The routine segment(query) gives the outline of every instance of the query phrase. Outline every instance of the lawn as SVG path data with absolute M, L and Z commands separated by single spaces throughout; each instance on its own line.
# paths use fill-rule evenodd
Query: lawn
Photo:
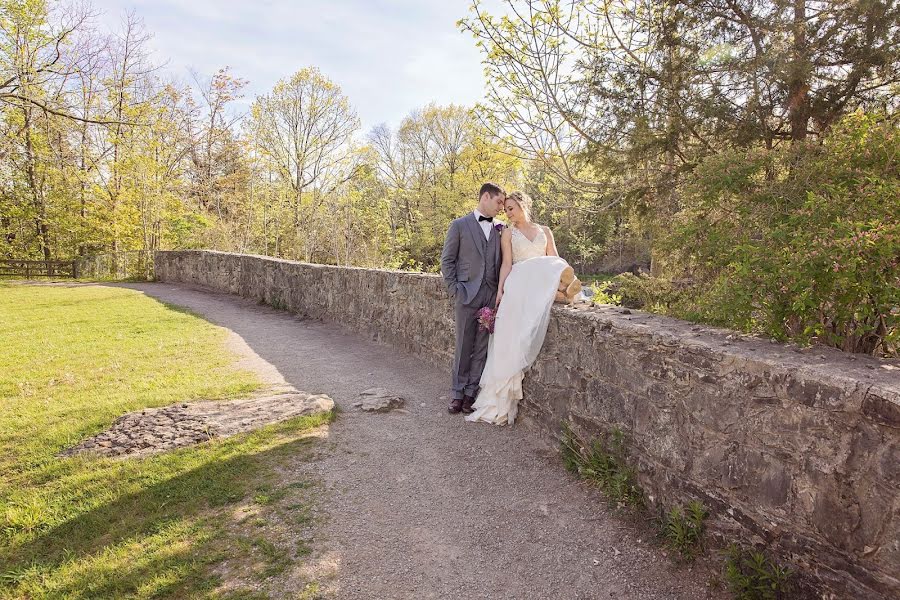
M 233 369 L 234 357 L 224 347 L 225 331 L 192 314 L 165 305 L 130 289 L 98 286 L 29 286 L 0 283 L 0 594 L 0 598 L 254 598 L 279 597 L 278 581 L 303 561 L 310 548 L 296 539 L 308 535 L 310 507 L 315 495 L 312 483 L 284 473 L 287 464 L 310 457 L 315 438 L 308 433 L 330 421 L 330 414 L 295 419 L 251 433 L 146 458 L 122 460 L 85 455 L 59 459 L 56 453 L 104 429 L 125 412 L 184 401 L 236 397 L 259 387 L 254 374 Z

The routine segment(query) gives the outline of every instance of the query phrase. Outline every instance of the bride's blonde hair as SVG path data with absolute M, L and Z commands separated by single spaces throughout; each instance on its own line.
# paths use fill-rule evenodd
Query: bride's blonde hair
M 528 221 L 531 221 L 533 200 L 525 193 L 520 191 L 512 191 L 506 198 L 516 202 L 525 214 Z

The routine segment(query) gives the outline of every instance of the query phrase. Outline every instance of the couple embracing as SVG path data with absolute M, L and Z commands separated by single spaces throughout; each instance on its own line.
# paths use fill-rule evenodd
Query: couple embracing
M 554 301 L 573 303 L 582 288 L 569 264 L 559 257 L 551 230 L 531 221 L 531 199 L 525 194 L 517 191 L 507 195 L 498 184 L 486 183 L 481 186 L 477 208 L 472 212 L 452 222 L 448 231 L 441 258 L 441 270 L 449 293 L 455 304 L 456 342 L 449 413 L 465 413 L 467 421 L 482 421 L 499 425 L 514 423 L 522 393 L 522 383 L 525 371 L 535 360 L 543 343 Z M 492 335 L 479 321 L 478 315 L 485 307 L 496 309 Z M 502 211 L 506 215 L 508 227 L 494 219 Z

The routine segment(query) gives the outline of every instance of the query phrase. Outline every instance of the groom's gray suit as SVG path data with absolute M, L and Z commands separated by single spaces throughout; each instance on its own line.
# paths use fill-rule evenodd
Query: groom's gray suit
M 486 306 L 493 308 L 496 299 L 501 261 L 500 233 L 492 226 L 487 239 L 475 213 L 470 213 L 451 222 L 445 241 L 441 258 L 441 270 L 449 295 L 455 302 L 456 332 L 456 349 L 453 367 L 451 399 L 462 399 L 465 395 L 474 398 L 477 394 L 480 379 L 486 362 L 489 334 L 480 328 L 477 319 L 477 311 Z

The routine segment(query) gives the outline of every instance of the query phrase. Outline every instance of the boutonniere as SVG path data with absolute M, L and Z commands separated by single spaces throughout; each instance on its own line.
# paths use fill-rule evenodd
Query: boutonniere
M 502 233 L 502 232 L 504 228 L 505 227 L 503 223 L 499 222 L 494 224 L 494 228 L 498 233 Z

